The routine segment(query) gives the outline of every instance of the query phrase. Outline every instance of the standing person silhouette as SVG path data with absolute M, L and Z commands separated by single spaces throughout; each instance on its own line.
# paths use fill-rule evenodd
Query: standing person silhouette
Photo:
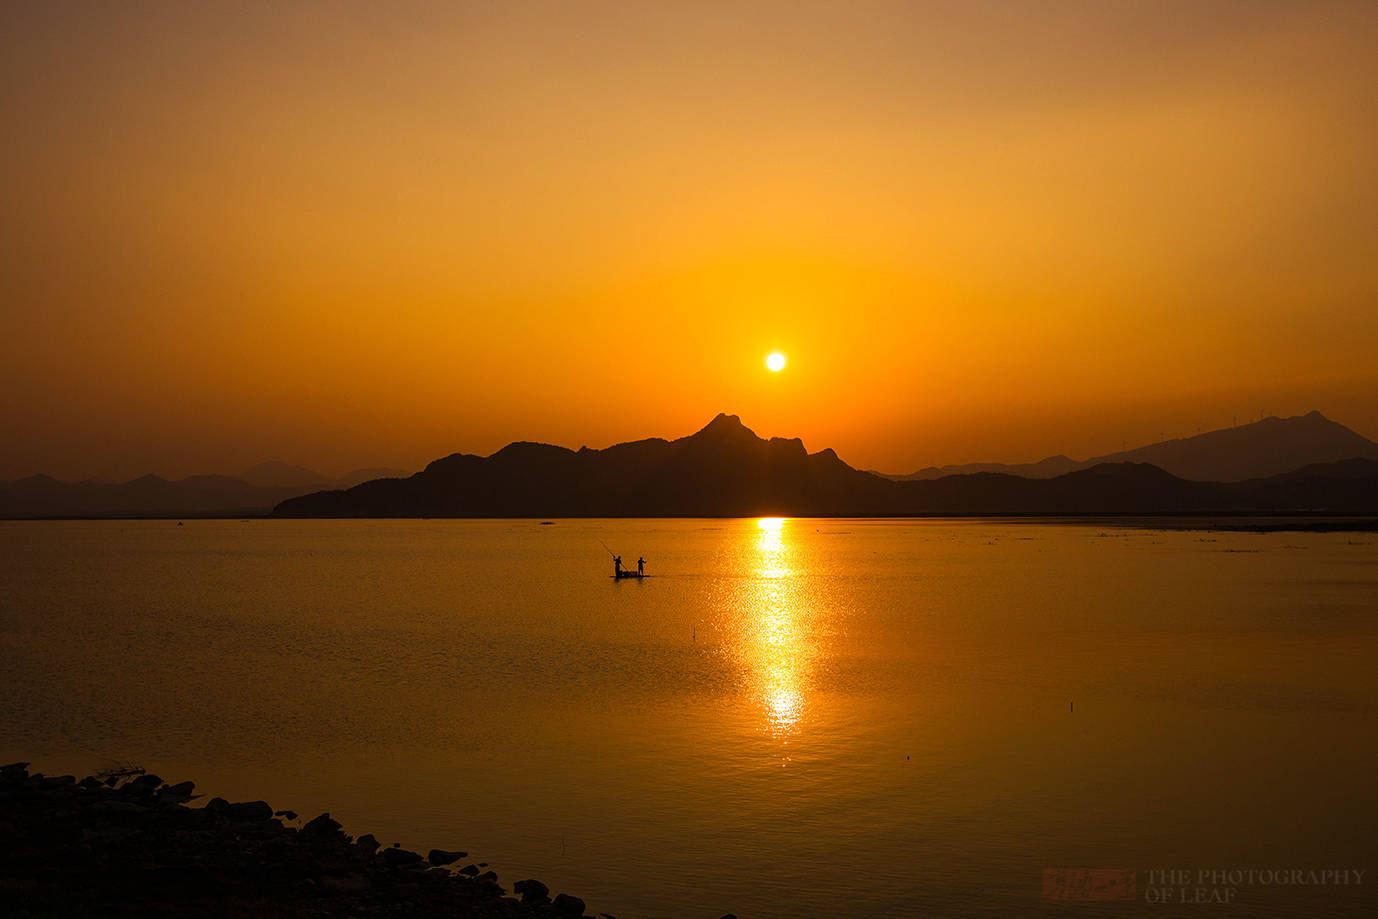
M 620 555 L 614 555 L 615 569 L 615 577 L 620 577 L 622 572 L 621 568 L 622 562 Z
M 637 562 L 638 566 L 638 573 L 640 576 L 644 576 L 644 570 L 645 562 L 644 557 L 640 557 Z

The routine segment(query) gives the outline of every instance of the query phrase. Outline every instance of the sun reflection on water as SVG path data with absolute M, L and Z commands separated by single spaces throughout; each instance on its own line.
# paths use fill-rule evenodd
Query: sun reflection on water
M 745 653 L 754 685 L 754 693 L 765 714 L 764 729 L 773 737 L 786 741 L 797 730 L 806 711 L 805 684 L 811 642 L 802 623 L 799 592 L 792 564 L 785 518 L 762 518 L 756 522 L 760 531 L 756 539 L 753 578 L 744 598 L 747 627 Z

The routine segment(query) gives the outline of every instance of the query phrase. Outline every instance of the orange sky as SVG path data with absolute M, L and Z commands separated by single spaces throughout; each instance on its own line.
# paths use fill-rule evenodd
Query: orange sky
M 796 435 L 859 466 L 901 472 L 936 463 L 1091 455 L 1258 416 L 1318 410 L 1378 438 L 1378 4 L 1237 2 L 519 2 L 6 4 L 0 14 L 1 151 L 0 477 L 228 473 L 274 458 L 334 473 L 376 463 L 412 468 L 453 451 L 489 453 L 514 438 L 596 446 L 647 435 L 681 436 L 728 410 L 762 434 Z M 771 348 L 789 354 L 789 368 L 774 376 L 761 363 Z

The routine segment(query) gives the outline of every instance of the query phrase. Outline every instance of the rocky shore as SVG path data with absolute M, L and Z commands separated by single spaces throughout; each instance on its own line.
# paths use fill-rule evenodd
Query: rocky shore
M 0 912 L 9 917 L 102 916 L 331 917 L 493 917 L 567 919 L 585 916 L 585 902 L 566 893 L 552 894 L 544 883 L 531 879 L 514 882 L 510 894 L 486 863 L 465 864 L 466 852 L 434 849 L 425 854 L 381 845 L 371 834 L 352 838 L 326 813 L 304 821 L 291 811 L 276 811 L 264 801 L 232 803 L 216 797 L 201 805 L 192 782 L 168 783 L 139 769 L 84 778 L 30 774 L 26 762 L 0 767 Z

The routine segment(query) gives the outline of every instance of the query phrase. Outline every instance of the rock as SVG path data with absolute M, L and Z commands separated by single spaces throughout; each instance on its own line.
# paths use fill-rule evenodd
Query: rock
M 144 785 L 156 788 L 164 783 L 160 777 L 154 774 L 149 773 L 137 777 L 132 780 L 131 784 Z
M 165 796 L 169 796 L 188 799 L 192 796 L 194 788 L 194 782 L 190 781 L 186 781 L 173 785 L 164 787 L 159 793 Z
M 39 891 L 42 885 L 36 878 L 4 878 L 0 890 L 19 892 Z M 35 915 L 22 910 L 14 915 L 26 917 Z
M 582 899 L 562 893 L 555 897 L 552 905 L 555 911 L 561 915 L 572 917 L 582 917 L 585 910 L 585 904 Z
M 370 855 L 376 852 L 380 845 L 376 838 L 373 834 L 366 834 L 363 836 L 359 837 L 356 843 L 357 847 L 365 851 Z
M 392 867 L 415 864 L 423 861 L 422 856 L 418 853 L 408 850 L 397 848 L 384 849 L 381 855 L 381 859 L 385 865 Z
M 255 801 L 229 804 L 224 813 L 229 819 L 239 821 L 250 821 L 257 822 L 272 819 L 273 813 L 271 806 L 265 801 Z
M 543 883 L 534 879 L 518 880 L 513 886 L 513 891 L 521 896 L 523 903 L 542 902 L 548 900 L 549 888 Z
M 128 837 L 138 832 L 135 828 L 107 825 L 96 827 L 85 826 L 81 830 L 81 836 L 83 840 L 89 842 L 93 841 L 104 843 Z
M 22 777 L 27 776 L 27 767 L 31 764 L 28 762 L 15 762 L 0 767 L 0 774 L 7 778 Z
M 302 832 L 314 835 L 333 835 L 341 830 L 341 824 L 331 818 L 328 812 L 319 815 L 308 822 L 302 828 Z
M 39 785 L 46 789 L 63 787 L 76 784 L 75 778 L 69 775 L 44 777 Z
M 428 852 L 427 860 L 430 864 L 436 866 L 447 865 L 467 856 L 467 852 L 433 849 Z
M 470 876 L 476 876 L 479 874 L 479 870 L 477 866 L 471 864 L 459 869 L 459 873 Z
M 720 919 L 737 919 L 736 915 L 731 913 L 723 915 Z
M 273 812 L 275 816 L 282 817 L 290 821 L 297 819 L 298 815 L 295 811 L 289 809 L 287 810 L 281 810 Z
M 86 789 L 96 789 L 104 787 L 101 781 L 93 777 L 87 776 L 77 783 L 78 787 Z
M 327 875 L 320 878 L 319 885 L 324 890 L 334 893 L 357 893 L 372 888 L 372 881 L 365 875 L 356 875 L 341 877 Z
M 93 812 L 107 814 L 112 816 L 139 817 L 152 813 L 153 809 L 148 806 L 132 802 L 115 799 L 106 801 L 98 801 L 90 805 L 88 809 Z
M 228 801 L 220 797 L 213 797 L 205 806 L 205 812 L 213 814 L 224 814 L 228 809 L 230 805 Z

